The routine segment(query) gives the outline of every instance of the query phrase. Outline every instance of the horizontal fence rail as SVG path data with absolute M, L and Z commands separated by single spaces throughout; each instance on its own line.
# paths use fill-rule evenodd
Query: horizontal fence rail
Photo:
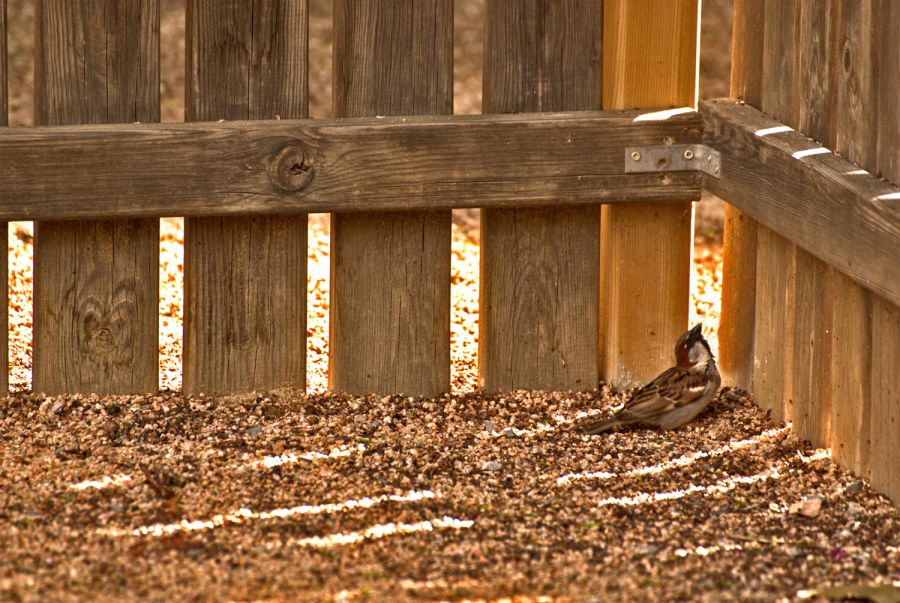
M 77 219 L 408 210 L 466 207 L 499 207 L 643 201 L 669 201 L 699 196 L 701 182 L 698 172 L 626 174 L 624 156 L 627 146 L 700 143 L 700 116 L 694 111 L 663 112 L 597 112 L 439 117 L 410 117 L 74 126 L 6 129 L 0 132 L 0 220 Z
M 706 178 L 705 187 L 768 227 L 895 304 L 900 306 L 900 188 L 875 177 L 806 136 L 770 118 L 751 106 L 727 100 L 701 102 L 701 113 L 704 119 L 704 143 L 721 153 L 723 178 Z

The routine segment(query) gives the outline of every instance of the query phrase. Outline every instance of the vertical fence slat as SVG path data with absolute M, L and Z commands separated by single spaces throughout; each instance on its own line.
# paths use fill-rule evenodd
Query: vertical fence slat
M 449 389 L 450 260 L 451 214 L 448 210 L 431 212 L 334 214 L 332 218 L 332 260 L 329 381 L 332 389 L 360 393 L 405 393 L 409 395 L 436 395 Z M 334 115 L 338 116 L 452 114 L 452 32 L 453 10 L 451 0 L 335 0 Z
M 594 388 L 597 381 L 599 297 L 599 206 L 564 209 L 483 209 L 481 230 L 480 377 L 486 390 L 539 389 L 558 390 Z M 601 101 L 602 0 L 579 0 L 562 4 L 543 0 L 489 0 L 485 44 L 484 113 L 584 110 L 599 110 Z
M 0 245 L 2 245 L 2 254 L 0 254 L 0 291 L 0 353 L 2 357 L 0 364 L 0 396 L 8 392 L 9 376 L 8 349 L 8 224 L 0 221 Z M 0 0 L 0 126 L 6 126 L 8 122 L 7 30 L 6 7 L 6 0 Z
M 158 272 L 159 220 L 36 222 L 34 261 L 34 391 L 50 393 L 71 392 L 123 393 L 152 391 L 158 389 Z M 38 0 L 36 12 L 35 123 L 42 125 L 159 121 L 159 0 L 75 0 L 60 2 Z
M 305 388 L 306 325 L 307 216 L 191 218 L 185 219 L 185 281 L 184 390 L 190 392 L 238 392 L 287 386 Z M 307 3 L 303 1 L 282 2 L 278 0 L 189 0 L 187 7 L 187 91 L 186 118 L 190 121 L 293 118 L 307 118 Z
M 758 222 L 726 202 L 724 213 L 722 305 L 719 335 L 720 367 L 726 384 L 750 390 L 752 381 L 756 282 L 757 238 Z M 741 99 L 756 107 L 761 107 L 763 72 L 764 24 L 765 4 L 757 0 L 734 0 L 732 64 L 730 88 L 732 97 Z
M 601 220 L 601 376 L 620 387 L 647 381 L 672 364 L 674 343 L 687 326 L 689 305 L 692 239 L 692 205 L 687 199 L 685 203 L 604 205 Z M 607 0 L 604 4 L 603 87 L 603 107 L 610 110 L 631 108 L 656 109 L 695 104 L 698 26 L 698 0 L 675 0 L 663 3 L 646 0 Z
M 829 294 L 835 278 L 833 269 L 804 250 L 797 247 L 795 255 L 795 297 L 793 358 L 791 365 L 791 398 L 794 429 L 802 436 L 821 446 L 830 441 L 831 417 L 830 364 L 832 340 L 832 300 Z M 836 8 L 834 0 L 802 0 L 800 37 L 796 43 L 800 51 L 799 92 L 799 129 L 830 147 L 835 143 L 834 113 L 836 86 L 835 54 L 830 49 L 838 41 L 833 13 Z
M 870 449 L 871 376 L 872 294 L 845 275 L 834 271 L 830 290 L 832 318 L 830 387 L 831 399 L 831 443 L 837 460 L 860 475 L 867 469 Z M 837 0 L 832 16 L 838 19 L 835 38 L 831 46 L 831 60 L 836 69 L 835 102 L 833 109 L 835 150 L 866 169 L 874 172 L 877 141 L 877 102 L 874 85 L 875 81 L 874 61 L 877 50 L 874 44 L 872 2 Z
M 796 249 L 793 244 L 765 227 L 759 225 L 757 235 L 757 276 L 754 329 L 754 361 L 753 390 L 758 403 L 771 411 L 776 420 L 791 419 L 791 373 L 795 287 L 794 258 Z M 794 128 L 798 127 L 799 103 L 799 75 L 800 3 L 796 1 L 767 0 L 765 4 L 765 35 L 763 55 L 763 77 L 764 85 L 761 96 L 761 108 L 768 114 Z
M 900 308 L 873 294 L 871 394 L 871 438 L 870 474 L 873 485 L 890 496 L 895 504 L 900 504 L 900 431 L 900 325 Z M 879 51 L 876 60 L 878 111 L 878 120 L 876 170 L 878 174 L 896 184 L 900 184 L 900 97 L 897 93 L 900 88 L 900 4 L 894 0 L 879 0 L 875 5 L 877 34 L 875 46 Z

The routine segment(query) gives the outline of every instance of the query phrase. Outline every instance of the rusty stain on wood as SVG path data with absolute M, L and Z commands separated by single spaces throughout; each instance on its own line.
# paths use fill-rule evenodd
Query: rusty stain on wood
M 158 270 L 159 220 L 134 220 L 63 222 L 36 222 L 34 266 L 34 390 L 47 393 L 126 393 L 155 391 L 158 387 Z M 70 2 L 38 1 L 36 8 L 35 123 L 46 125 L 159 120 L 158 68 L 159 10 L 157 0 L 74 0 Z M 72 39 L 82 40 L 82 52 L 72 53 Z
M 521 389 L 588 390 L 597 386 L 599 296 L 599 205 L 572 208 L 486 209 L 482 212 L 479 365 L 481 384 L 488 391 Z M 592 0 L 558 3 L 541 0 L 492 0 L 487 7 L 484 113 L 599 109 L 601 101 L 602 0 Z
M 185 222 L 185 283 L 184 388 L 186 392 L 236 392 L 290 386 L 305 389 L 306 322 L 307 215 L 288 216 L 187 218 Z M 233 3 L 214 0 L 189 0 L 187 7 L 187 120 L 305 118 L 307 114 L 307 3 L 272 0 L 241 0 Z M 313 154 L 298 143 L 280 144 L 270 150 L 272 159 L 258 167 L 252 164 L 245 146 L 237 155 L 243 172 L 256 170 L 269 186 L 282 191 L 301 191 L 312 177 Z M 221 179 L 222 169 L 211 170 L 209 179 Z

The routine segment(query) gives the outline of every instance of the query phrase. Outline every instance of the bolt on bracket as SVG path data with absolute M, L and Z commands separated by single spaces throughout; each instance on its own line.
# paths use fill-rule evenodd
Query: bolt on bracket
M 718 178 L 721 174 L 721 156 L 719 152 L 707 146 L 701 144 L 673 145 L 659 145 L 639 147 L 626 147 L 625 152 L 625 173 L 665 172 L 674 171 L 700 171 L 708 175 Z

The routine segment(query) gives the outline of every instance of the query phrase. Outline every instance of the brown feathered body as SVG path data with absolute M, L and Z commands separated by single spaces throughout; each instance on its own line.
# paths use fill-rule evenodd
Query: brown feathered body
M 697 325 L 681 336 L 675 346 L 676 366 L 665 371 L 635 393 L 625 406 L 611 417 L 579 427 L 579 432 L 590 435 L 597 434 L 621 426 L 636 424 L 656 426 L 664 430 L 677 428 L 691 421 L 711 403 L 721 383 L 721 378 L 708 344 L 702 334 L 701 325 Z

